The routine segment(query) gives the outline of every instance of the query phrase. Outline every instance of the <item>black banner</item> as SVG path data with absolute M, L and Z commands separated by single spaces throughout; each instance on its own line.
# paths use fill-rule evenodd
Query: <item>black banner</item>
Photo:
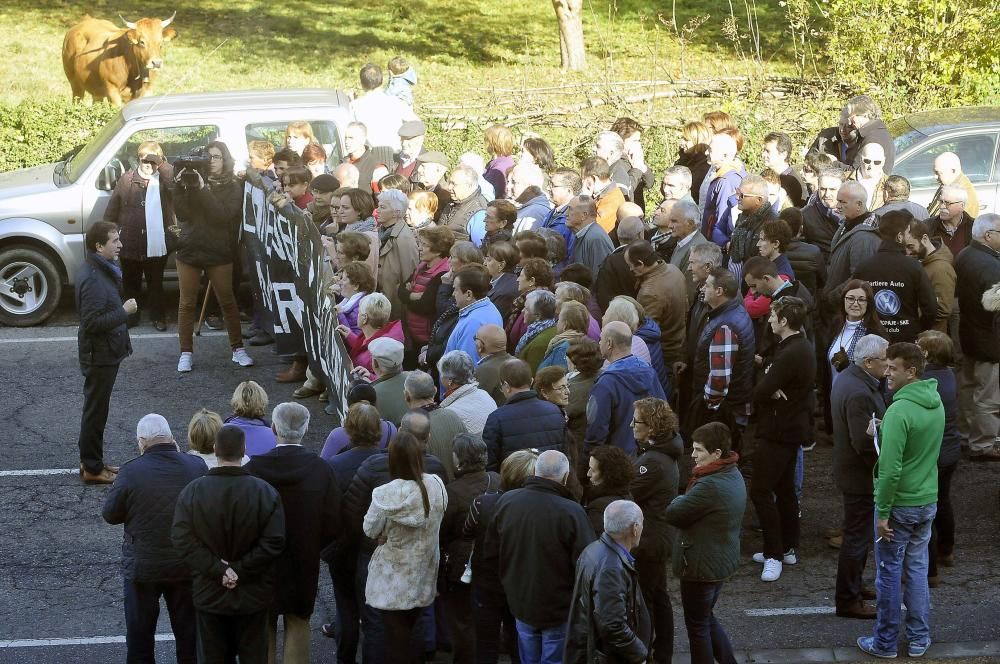
M 327 384 L 329 402 L 336 411 L 335 416 L 341 424 L 346 416 L 346 398 L 350 382 L 351 361 L 340 335 L 335 332 L 338 323 L 334 299 L 322 291 L 321 278 L 325 253 L 318 230 L 314 225 L 286 218 L 267 203 L 264 191 L 247 183 L 245 187 L 242 235 L 266 306 L 273 321 L 273 333 L 280 348 L 301 346 L 297 339 L 301 330 L 310 370 Z

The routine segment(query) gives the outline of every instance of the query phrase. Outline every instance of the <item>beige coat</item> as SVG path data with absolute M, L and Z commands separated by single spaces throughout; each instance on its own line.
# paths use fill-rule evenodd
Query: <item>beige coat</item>
M 677 267 L 666 263 L 661 260 L 648 272 L 639 279 L 639 289 L 636 298 L 645 310 L 646 315 L 656 321 L 661 331 L 661 345 L 666 366 L 670 367 L 675 362 L 682 361 L 684 353 L 685 325 L 687 310 L 687 283 L 685 277 Z
M 373 490 L 371 504 L 363 522 L 364 533 L 370 538 L 387 537 L 386 542 L 376 548 L 370 562 L 365 592 L 366 603 L 374 608 L 385 610 L 404 610 L 429 606 L 434 601 L 440 555 L 439 544 L 439 532 L 447 501 L 445 485 L 437 476 L 424 473 L 422 479 L 427 491 L 430 505 L 429 515 L 425 516 L 423 500 L 416 481 L 396 479 Z
M 404 221 L 400 220 L 392 226 L 388 235 L 379 252 L 378 285 L 380 290 L 391 302 L 391 320 L 399 320 L 403 314 L 403 308 L 398 296 L 398 288 L 410 278 L 419 262 L 416 238 L 412 231 Z
M 955 293 L 957 278 L 953 265 L 953 257 L 951 251 L 938 240 L 934 240 L 936 250 L 921 261 L 924 268 L 931 282 L 936 296 L 937 306 L 934 329 L 940 331 L 947 332 L 949 318 L 954 307 Z

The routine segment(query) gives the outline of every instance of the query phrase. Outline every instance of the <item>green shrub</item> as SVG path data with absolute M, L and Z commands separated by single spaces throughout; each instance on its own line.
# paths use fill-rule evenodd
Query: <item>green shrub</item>
M 73 103 L 68 99 L 51 99 L 46 101 L 28 100 L 16 105 L 0 104 L 0 172 L 54 162 L 71 149 L 88 141 L 118 110 L 106 104 L 96 104 L 91 107 Z
M 889 111 L 905 112 L 915 108 L 984 103 L 995 99 L 1000 91 L 1000 53 L 996 47 L 996 36 L 1000 28 L 1000 17 L 990 3 L 979 0 L 829 0 L 825 5 L 828 21 L 828 38 L 826 52 L 835 76 L 857 89 L 871 91 Z

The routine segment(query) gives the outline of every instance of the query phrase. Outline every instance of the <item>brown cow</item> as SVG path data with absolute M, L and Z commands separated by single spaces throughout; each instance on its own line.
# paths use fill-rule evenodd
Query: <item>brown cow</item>
M 176 15 L 176 11 L 169 19 L 143 18 L 133 23 L 121 18 L 127 28 L 120 28 L 108 21 L 86 16 L 81 22 L 69 29 L 65 36 L 62 55 L 64 70 L 71 85 L 74 99 L 81 101 L 88 92 L 95 101 L 107 100 L 117 106 L 121 106 L 126 89 L 132 99 L 144 96 L 150 91 L 158 71 L 163 66 L 163 45 L 177 36 L 177 31 L 168 27 Z

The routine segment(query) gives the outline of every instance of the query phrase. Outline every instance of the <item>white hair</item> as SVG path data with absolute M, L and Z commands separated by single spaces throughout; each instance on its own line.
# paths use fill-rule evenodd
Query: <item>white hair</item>
M 641 509 L 635 502 L 628 500 L 615 500 L 605 508 L 603 515 L 604 530 L 610 535 L 619 535 L 627 533 L 634 525 L 643 523 L 643 514 Z
M 687 166 L 674 166 L 668 167 L 664 173 L 664 178 L 668 176 L 679 176 L 686 184 L 686 188 L 690 189 L 693 181 L 693 176 L 691 171 Z
M 852 181 L 843 182 L 839 190 L 851 197 L 852 201 L 857 202 L 866 202 L 868 194 L 864 186 L 859 182 L 851 180 Z
M 471 383 L 475 380 L 475 365 L 471 357 L 467 352 L 460 350 L 454 350 L 445 354 L 438 362 L 438 368 L 441 378 L 446 381 L 464 385 Z
M 282 442 L 295 444 L 301 442 L 307 432 L 310 419 L 310 411 L 300 403 L 286 402 L 277 405 L 272 412 L 272 421 L 277 438 Z
M 535 476 L 561 482 L 567 475 L 570 469 L 570 464 L 568 459 L 565 454 L 556 450 L 548 450 L 541 453 L 538 457 L 535 464 Z
M 612 131 L 602 131 L 597 135 L 595 143 L 599 145 L 603 144 L 609 145 L 620 154 L 624 151 L 624 140 L 620 135 Z
M 957 202 L 967 203 L 968 199 L 968 193 L 964 187 L 952 184 L 942 187 L 941 192 L 941 197 L 944 198 L 952 199 Z
M 1000 231 L 1000 215 L 993 213 L 984 213 L 975 219 L 972 229 L 972 237 L 981 241 L 985 239 L 985 236 L 988 231 Z
M 523 185 L 528 186 L 535 186 L 539 188 L 543 188 L 545 179 L 544 173 L 540 167 L 534 164 L 518 164 L 514 169 L 518 182 Z
M 409 200 L 406 194 L 397 189 L 389 189 L 382 191 L 379 195 L 379 202 L 384 202 L 389 208 L 401 213 L 405 213 L 409 204 Z
M 485 171 L 485 160 L 480 154 L 473 152 L 464 152 L 459 158 L 459 163 L 473 168 L 478 173 Z
M 419 370 L 414 370 L 409 373 L 404 382 L 404 391 L 409 394 L 411 398 L 420 400 L 433 399 L 437 391 L 433 378 L 428 374 Z
M 865 360 L 877 357 L 885 352 L 889 345 L 887 340 L 877 335 L 869 334 L 862 337 L 856 342 L 853 353 L 854 364 L 861 366 Z
M 367 315 L 372 327 L 380 328 L 389 322 L 391 314 L 391 305 L 388 299 L 384 294 L 376 292 L 367 295 L 362 298 L 359 304 L 359 313 Z
M 167 420 L 161 415 L 154 413 L 146 415 L 138 421 L 136 433 L 137 439 L 144 440 L 148 440 L 159 437 L 172 438 L 172 434 Z
M 700 225 L 701 217 L 697 204 L 689 200 L 681 200 L 674 203 L 671 211 L 680 214 L 682 219 L 692 224 Z

